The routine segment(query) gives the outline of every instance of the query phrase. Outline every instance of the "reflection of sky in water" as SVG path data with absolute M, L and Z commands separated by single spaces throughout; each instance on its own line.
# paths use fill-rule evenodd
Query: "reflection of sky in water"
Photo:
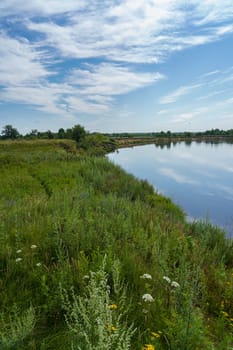
M 163 148 L 153 145 L 139 146 L 132 148 L 121 149 L 117 152 L 109 155 L 109 158 L 129 172 L 141 179 L 146 179 L 153 184 L 157 191 L 170 197 L 183 208 L 190 218 L 199 219 L 208 219 L 217 225 L 224 226 L 229 232 L 233 234 L 233 144 L 221 143 L 213 145 L 209 144 L 193 142 L 190 146 L 183 143 L 173 145 L 169 148 L 165 147 Z

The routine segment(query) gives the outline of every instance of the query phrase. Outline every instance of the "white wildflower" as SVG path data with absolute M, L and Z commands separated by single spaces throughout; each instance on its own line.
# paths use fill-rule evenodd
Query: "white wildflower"
M 35 264 L 37 265 L 35 266 L 40 267 L 41 265 L 41 263 L 39 262 Z
M 15 260 L 17 264 L 19 262 L 23 259 L 22 258 L 18 257 L 20 258 L 16 258 Z
M 148 312 L 148 310 L 144 309 L 142 309 L 142 312 L 145 314 L 149 313 Z
M 171 284 L 172 287 L 176 288 L 180 287 L 179 283 L 175 281 L 172 281 Z
M 154 298 L 149 294 L 144 294 L 142 297 L 143 301 L 148 302 L 153 302 L 154 300 Z
M 15 252 L 18 254 L 19 254 L 23 251 L 20 249 Z
M 166 282 L 170 284 L 171 283 L 171 279 L 169 277 L 165 276 L 163 276 L 163 278 Z
M 37 247 L 37 245 L 33 245 L 35 244 L 31 245 L 31 249 L 36 249 Z
M 90 278 L 89 275 L 84 275 L 83 278 L 85 280 Z
M 146 273 L 141 276 L 140 277 L 140 278 L 145 279 L 152 279 L 152 276 L 149 274 Z

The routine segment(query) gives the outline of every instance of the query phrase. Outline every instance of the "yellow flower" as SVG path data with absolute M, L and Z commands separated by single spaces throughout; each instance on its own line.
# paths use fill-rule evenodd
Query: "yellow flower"
M 117 304 L 111 304 L 110 306 L 109 304 L 109 309 L 112 310 L 116 310 L 118 308 Z
M 151 333 L 153 337 L 158 338 L 160 338 L 160 334 L 155 332 L 153 332 Z
M 224 317 L 228 317 L 229 315 L 227 312 L 223 311 L 221 311 L 221 312 Z
M 155 350 L 154 346 L 151 344 L 145 344 L 143 348 L 141 349 L 144 350 Z
M 106 327 L 107 331 L 112 332 L 110 331 L 115 332 L 116 331 L 116 327 L 112 325 L 113 326 L 107 325 Z

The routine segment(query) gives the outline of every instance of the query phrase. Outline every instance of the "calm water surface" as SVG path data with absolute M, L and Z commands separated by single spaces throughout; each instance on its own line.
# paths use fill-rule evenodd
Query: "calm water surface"
M 203 142 L 199 143 L 195 142 L 188 144 L 181 142 L 168 146 L 148 145 L 122 149 L 109 155 L 109 159 L 137 177 L 141 179 L 147 179 L 155 188 L 159 192 L 169 197 L 176 203 L 182 207 L 190 220 L 200 219 L 209 220 L 215 225 L 221 226 L 228 231 L 230 237 L 233 237 L 233 144 L 223 143 L 212 144 Z

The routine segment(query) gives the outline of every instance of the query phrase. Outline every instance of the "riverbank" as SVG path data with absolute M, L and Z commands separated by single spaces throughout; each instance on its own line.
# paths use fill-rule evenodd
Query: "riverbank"
M 197 136 L 187 137 L 183 136 L 169 137 L 157 137 L 151 136 L 143 137 L 139 136 L 125 137 L 114 137 L 113 139 L 116 143 L 117 148 L 123 148 L 144 145 L 149 144 L 164 145 L 175 144 L 180 142 L 184 142 L 188 144 L 192 142 L 196 142 L 201 143 L 201 142 L 210 143 L 218 143 L 222 142 L 233 143 L 233 137 L 231 136 L 212 136 L 204 135 L 202 136 Z
M 1 222 L 0 229 L 1 295 L 0 302 L 2 313 L 0 332 L 0 343 L 3 348 L 54 350 L 78 349 L 87 349 L 87 338 L 93 348 L 106 349 L 116 350 L 116 344 L 122 344 L 121 349 L 141 349 L 148 343 L 148 349 L 178 349 L 182 350 L 207 349 L 231 349 L 232 345 L 233 251 L 232 242 L 226 239 L 223 231 L 204 223 L 186 224 L 182 210 L 165 197 L 158 195 L 149 183 L 138 180 L 110 162 L 104 157 L 88 156 L 76 148 L 75 142 L 69 141 L 55 142 L 51 141 L 46 142 L 0 143 L 1 170 L 0 175 L 0 190 Z

